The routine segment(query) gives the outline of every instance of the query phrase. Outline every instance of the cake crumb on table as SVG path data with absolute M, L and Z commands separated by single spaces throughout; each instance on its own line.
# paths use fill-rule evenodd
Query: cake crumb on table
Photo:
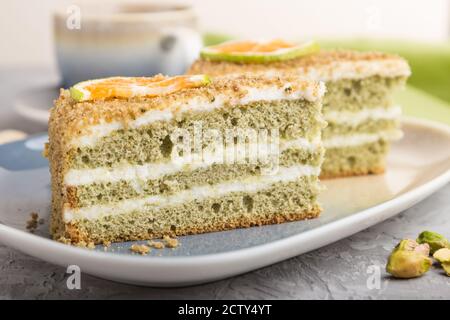
M 152 247 L 156 249 L 161 249 L 165 248 L 165 244 L 163 242 L 155 241 L 148 241 L 148 245 L 151 247 Z
M 26 224 L 26 228 L 29 232 L 34 233 L 38 225 L 39 217 L 38 213 L 34 212 L 31 212 L 30 214 L 30 218 L 27 222 Z
M 176 239 L 166 235 L 166 236 L 163 237 L 165 244 L 168 248 L 175 248 L 179 246 L 179 241 Z
M 130 248 L 131 251 L 137 253 L 142 254 L 140 255 L 145 255 L 150 251 L 150 247 L 146 246 L 148 245 L 143 245 L 133 244 Z

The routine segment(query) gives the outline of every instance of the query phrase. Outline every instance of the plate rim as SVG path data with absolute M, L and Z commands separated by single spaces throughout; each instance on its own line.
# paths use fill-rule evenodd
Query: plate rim
M 169 286 L 199 283 L 215 280 L 242 273 L 275 263 L 329 244 L 365 229 L 395 215 L 419 202 L 446 184 L 450 181 L 450 169 L 425 183 L 394 198 L 346 217 L 309 230 L 270 242 L 236 250 L 190 256 L 145 257 L 90 250 L 66 245 L 50 239 L 41 237 L 0 223 L 0 241 L 8 246 L 35 257 L 58 265 L 67 266 L 68 261 L 78 260 L 78 266 L 84 264 L 84 270 L 91 274 L 104 278 L 113 279 L 117 278 L 113 270 L 122 267 L 130 268 L 123 281 L 129 283 L 155 283 L 159 286 Z M 450 126 L 438 122 L 410 117 L 403 117 L 401 121 L 413 125 L 417 125 L 431 129 L 436 129 L 450 138 Z M 104 262 L 104 259 L 115 266 L 108 271 L 104 272 L 96 271 L 96 264 Z M 162 278 L 149 280 L 148 273 L 153 270 L 157 270 L 156 274 L 166 272 L 166 276 Z M 46 249 L 44 254 L 33 251 L 38 247 Z M 210 271 L 209 277 L 201 272 L 205 272 L 205 266 Z M 185 268 L 183 275 L 172 276 Z M 191 275 L 195 275 L 195 279 L 190 279 Z M 136 271 L 133 275 L 132 269 Z

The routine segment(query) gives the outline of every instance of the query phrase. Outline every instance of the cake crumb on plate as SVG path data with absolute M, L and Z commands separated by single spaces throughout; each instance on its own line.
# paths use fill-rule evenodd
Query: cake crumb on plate
M 140 255 L 145 255 L 150 251 L 150 247 L 146 246 L 148 245 L 143 245 L 133 244 L 130 248 L 131 251 L 137 253 L 142 254 Z
M 179 241 L 176 239 L 166 235 L 166 236 L 163 237 L 165 244 L 168 248 L 175 248 L 179 246 Z
M 92 242 L 81 241 L 77 243 L 73 243 L 71 244 L 77 247 L 92 249 L 95 249 L 95 243 L 91 241 Z
M 163 242 L 155 241 L 148 241 L 148 245 L 151 247 L 152 247 L 156 249 L 161 249 L 165 248 L 165 244 Z

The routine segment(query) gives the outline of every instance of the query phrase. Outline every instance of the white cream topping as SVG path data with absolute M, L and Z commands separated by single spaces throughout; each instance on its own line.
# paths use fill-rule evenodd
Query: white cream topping
M 399 59 L 385 59 L 381 60 L 359 61 L 338 61 L 312 68 L 304 68 L 299 70 L 302 76 L 305 76 L 310 79 L 325 81 L 334 81 L 342 79 L 360 79 L 377 75 L 384 77 L 409 76 L 411 73 L 409 65 L 406 61 Z
M 402 130 L 392 130 L 388 131 L 384 131 L 372 134 L 365 133 L 361 133 L 348 135 L 337 135 L 327 139 L 323 141 L 324 148 L 334 148 L 355 146 L 364 144 L 368 143 L 372 143 L 382 139 L 391 141 L 400 139 L 403 135 Z
M 106 167 L 100 167 L 92 169 L 69 169 L 64 178 L 64 183 L 70 186 L 74 186 L 95 183 L 117 182 L 121 180 L 130 181 L 142 181 L 161 178 L 165 175 L 173 174 L 185 170 L 194 170 L 207 167 L 217 163 L 224 163 L 224 159 L 235 159 L 236 145 L 223 148 L 210 148 L 215 151 L 205 152 L 200 155 L 193 154 L 188 157 L 181 157 L 174 161 L 169 161 L 162 163 L 148 163 L 141 165 L 124 164 L 110 168 Z M 279 146 L 275 147 L 269 144 L 243 144 L 250 150 L 257 150 L 258 154 L 258 159 L 265 159 L 272 155 L 277 155 L 281 152 L 288 149 L 302 149 L 310 151 L 317 150 L 320 146 L 320 139 L 317 138 L 312 141 L 302 138 L 292 140 L 281 140 Z M 199 161 L 191 161 L 194 159 L 199 159 Z
M 320 174 L 320 168 L 306 165 L 297 165 L 290 167 L 279 167 L 277 174 L 271 175 L 254 177 L 238 181 L 231 181 L 213 185 L 207 185 L 199 186 L 170 195 L 157 195 L 145 197 L 146 198 L 125 200 L 109 205 L 97 205 L 75 209 L 70 209 L 66 208 L 64 211 L 64 221 L 68 222 L 74 219 L 95 219 L 106 216 L 118 215 L 139 210 L 144 210 L 150 206 L 156 209 L 178 204 L 195 199 L 200 200 L 212 197 L 218 197 L 235 192 L 246 192 L 253 193 L 268 188 L 275 183 L 294 181 L 303 176 L 316 176 Z
M 246 104 L 257 101 L 294 100 L 302 98 L 309 101 L 315 101 L 325 94 L 325 85 L 320 82 L 319 89 L 312 85 L 301 89 L 291 90 L 286 89 L 291 86 L 288 84 L 283 87 L 245 88 L 248 91 L 246 95 L 239 99 L 220 94 L 216 95 L 213 102 L 205 97 L 196 97 L 177 105 L 173 105 L 166 109 L 162 110 L 149 110 L 135 120 L 127 124 L 130 129 L 136 128 L 158 121 L 169 121 L 179 114 L 189 111 L 199 112 L 204 111 L 208 112 L 222 107 L 227 104 L 236 105 Z M 115 131 L 123 128 L 123 124 L 119 122 L 108 123 L 105 122 L 89 127 L 90 133 L 79 137 L 73 140 L 72 144 L 77 147 L 90 146 L 94 146 L 99 139 Z
M 302 67 L 298 69 L 298 75 L 311 80 L 322 81 L 335 81 L 343 79 L 361 79 L 377 75 L 382 77 L 386 77 L 390 78 L 400 76 L 410 76 L 411 72 L 409 65 L 406 61 L 400 59 L 396 59 L 384 60 L 342 61 L 337 61 L 322 65 Z M 278 75 L 280 70 L 274 69 L 268 69 L 268 70 L 257 72 L 258 74 L 262 74 L 269 77 Z
M 282 88 L 274 87 L 265 88 L 264 90 L 257 88 L 246 88 L 248 92 L 244 97 L 239 100 L 238 104 L 247 104 L 256 101 L 264 101 L 287 100 L 291 100 L 304 99 L 310 101 L 316 101 L 318 97 L 322 97 L 325 93 L 326 89 L 325 84 L 321 82 L 317 91 L 315 89 L 313 86 L 308 86 L 303 90 L 289 90 L 292 86 L 292 84 L 285 84 Z
M 357 112 L 343 111 L 330 111 L 324 112 L 324 119 L 328 122 L 332 123 L 350 125 L 355 126 L 369 120 L 384 120 L 382 119 L 390 120 L 396 119 L 400 117 L 402 112 L 400 106 L 394 106 L 389 108 L 367 108 Z

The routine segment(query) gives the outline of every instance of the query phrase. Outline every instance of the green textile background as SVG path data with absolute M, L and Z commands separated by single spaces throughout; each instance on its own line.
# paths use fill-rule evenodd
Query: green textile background
M 322 48 L 337 48 L 370 51 L 381 51 L 398 54 L 407 59 L 412 69 L 412 75 L 409 80 L 407 88 L 396 95 L 396 99 L 404 110 L 404 114 L 444 122 L 450 125 L 450 43 L 437 44 L 413 42 L 398 40 L 362 39 L 353 39 L 327 40 L 317 40 Z M 204 35 L 204 41 L 205 45 L 213 45 L 231 39 L 232 37 L 225 35 L 209 33 Z

